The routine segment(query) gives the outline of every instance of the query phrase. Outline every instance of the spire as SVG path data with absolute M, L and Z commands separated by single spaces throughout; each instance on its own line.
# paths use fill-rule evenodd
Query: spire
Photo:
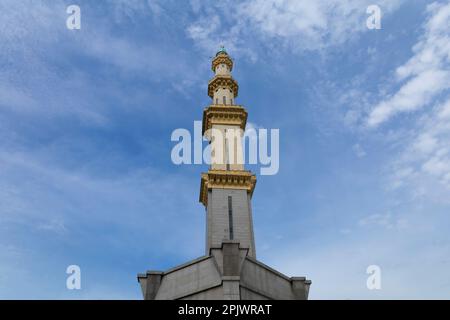
M 221 45 L 219 50 L 217 51 L 216 56 L 218 56 L 220 54 L 224 54 L 228 55 L 227 51 L 226 51 L 224 46 L 222 45 Z

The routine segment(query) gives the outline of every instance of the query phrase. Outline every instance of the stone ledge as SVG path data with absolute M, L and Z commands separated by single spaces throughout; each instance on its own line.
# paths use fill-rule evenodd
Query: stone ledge
M 222 280 L 225 281 L 240 281 L 240 276 L 222 276 Z
M 245 130 L 248 114 L 244 107 L 237 105 L 210 105 L 204 109 L 203 115 L 202 128 L 202 134 L 204 135 L 207 130 L 211 129 L 213 124 L 222 125 L 234 125 L 238 126 L 243 130 Z
M 210 170 L 206 173 L 202 173 L 201 179 L 200 194 L 199 200 L 206 208 L 208 201 L 208 190 L 213 188 L 224 189 L 229 189 L 246 190 L 252 196 L 256 183 L 256 176 L 249 171 L 242 170 Z

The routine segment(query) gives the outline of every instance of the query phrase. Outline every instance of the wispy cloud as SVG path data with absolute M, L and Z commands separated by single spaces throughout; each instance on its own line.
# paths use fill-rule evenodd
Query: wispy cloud
M 373 214 L 363 218 L 359 220 L 358 225 L 364 227 L 371 227 L 376 226 L 385 228 L 389 229 L 396 228 L 402 228 L 406 226 L 407 225 L 407 221 L 405 219 L 401 219 L 393 217 L 391 213 L 387 213 L 385 214 Z
M 400 84 L 400 88 L 377 104 L 368 115 L 366 124 L 373 128 L 377 127 L 398 115 L 416 112 L 419 116 L 412 118 L 403 118 L 412 120 L 412 124 L 407 125 L 404 121 L 398 121 L 401 125 L 392 130 L 400 132 L 402 127 L 404 132 L 396 139 L 399 143 L 389 168 L 389 188 L 394 189 L 407 186 L 411 190 L 414 197 L 434 199 L 439 202 L 446 201 L 448 191 L 450 187 L 450 98 L 449 94 L 450 82 L 450 34 L 448 26 L 450 21 L 450 4 L 434 3 L 427 7 L 428 18 L 424 26 L 424 33 L 413 48 L 413 56 L 405 63 L 396 69 L 396 79 Z
M 425 25 L 425 32 L 421 40 L 413 47 L 414 55 L 408 62 L 397 68 L 396 73 L 398 81 L 402 83 L 400 88 L 394 93 L 388 96 L 377 104 L 370 113 L 366 123 L 371 127 L 375 127 L 388 120 L 397 114 L 414 111 L 421 108 L 433 102 L 438 95 L 450 88 L 450 51 L 449 30 L 448 26 L 450 18 L 450 4 L 445 5 L 435 3 L 428 6 L 427 10 L 430 17 Z
M 355 144 L 353 147 L 353 150 L 358 158 L 362 158 L 366 156 L 367 154 L 363 147 L 359 144 Z
M 281 46 L 296 52 L 306 50 L 320 50 L 347 42 L 367 30 L 365 22 L 367 18 L 366 8 L 373 3 L 369 1 L 332 1 L 264 0 L 248 0 L 239 4 L 229 1 L 225 1 L 215 4 L 213 8 L 204 8 L 205 16 L 192 24 L 188 29 L 188 35 L 200 46 L 211 51 L 217 48 L 218 42 L 222 42 L 233 49 L 233 52 L 247 56 L 255 60 L 258 54 L 258 48 L 254 45 L 255 36 L 260 40 L 258 44 L 277 52 Z M 388 15 L 397 9 L 402 1 L 382 1 L 377 3 L 382 9 L 383 15 Z M 214 10 L 223 13 L 222 19 L 216 15 L 208 22 L 208 18 Z
M 65 282 L 65 269 L 69 263 L 82 264 L 87 275 L 99 274 L 104 267 L 111 272 L 118 272 L 104 264 L 117 254 L 121 255 L 127 246 L 135 248 L 135 256 L 151 257 L 152 261 L 135 267 L 128 271 L 121 271 L 121 277 L 129 278 L 124 287 L 139 289 L 134 281 L 135 274 L 148 268 L 165 267 L 165 260 L 157 257 L 165 250 L 176 262 L 201 255 L 201 237 L 192 236 L 202 224 L 196 224 L 195 212 L 201 207 L 195 202 L 197 188 L 192 188 L 191 184 L 197 185 L 195 181 L 188 180 L 182 175 L 163 173 L 149 167 L 115 174 L 109 178 L 96 175 L 85 167 L 68 170 L 63 163 L 48 155 L 44 159 L 33 153 L 0 152 L 0 196 L 2 203 L 0 210 L 0 254 L 2 262 L 0 268 L 4 274 L 16 279 L 14 283 L 5 282 L 0 292 L 0 297 L 45 298 L 70 298 L 70 292 L 62 290 Z M 84 281 L 85 289 L 78 298 L 92 298 L 125 297 L 110 280 L 101 278 Z M 192 239 L 181 244 L 176 236 L 167 237 L 171 232 L 172 226 L 185 219 L 177 234 Z M 41 292 L 35 290 L 23 292 L 24 280 L 35 288 L 50 287 L 51 291 Z M 184 193 L 172 202 L 172 197 L 179 188 L 193 191 Z M 116 288 L 108 294 L 97 291 L 104 286 Z M 159 242 L 158 248 L 144 245 L 153 241 Z M 91 251 L 100 251 L 86 261 L 85 257 Z M 34 259 L 40 259 L 40 264 L 32 263 Z M 55 261 L 49 251 L 55 251 Z M 33 273 L 46 276 L 33 277 Z M 11 256 L 15 251 L 19 258 Z M 22 278 L 16 273 L 22 272 Z
M 442 193 L 440 199 L 444 201 L 447 197 L 445 195 L 450 189 L 450 99 L 442 104 L 439 104 L 431 109 L 428 115 L 425 115 L 418 120 L 416 125 L 409 135 L 405 139 L 405 144 L 397 159 L 393 162 L 392 169 L 391 182 L 394 188 L 407 185 L 412 187 L 416 195 L 429 196 L 435 197 Z M 435 183 L 431 190 L 429 184 L 434 182 Z

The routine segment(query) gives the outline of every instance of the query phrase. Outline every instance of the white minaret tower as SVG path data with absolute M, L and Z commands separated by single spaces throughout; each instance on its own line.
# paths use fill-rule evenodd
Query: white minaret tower
M 212 60 L 212 70 L 215 74 L 208 84 L 208 94 L 212 99 L 212 104 L 205 108 L 203 115 L 203 133 L 211 144 L 211 166 L 207 173 L 202 174 L 200 196 L 200 201 L 205 205 L 207 214 L 206 253 L 210 253 L 211 248 L 221 247 L 223 241 L 231 240 L 239 242 L 241 246 L 249 249 L 249 256 L 256 258 L 251 202 L 251 198 L 256 182 L 255 175 L 244 169 L 242 147 L 242 136 L 246 126 L 247 112 L 243 107 L 234 103 L 238 93 L 238 84 L 231 74 L 233 62 L 223 47 Z
M 206 251 L 204 256 L 165 271 L 148 271 L 143 274 L 138 274 L 138 280 L 141 286 L 144 299 L 149 300 L 172 299 L 201 300 L 263 300 L 268 299 L 301 300 L 307 299 L 311 282 L 304 277 L 289 277 L 256 260 L 251 201 L 256 182 L 255 174 L 245 170 L 242 158 L 242 136 L 245 129 L 247 118 L 247 111 L 235 102 L 238 92 L 238 85 L 232 76 L 233 62 L 223 47 L 216 54 L 212 61 L 212 70 L 214 74 L 208 85 L 208 95 L 212 100 L 210 105 L 203 110 L 203 134 L 211 143 L 211 164 L 209 170 L 201 175 L 200 201 L 206 207 Z

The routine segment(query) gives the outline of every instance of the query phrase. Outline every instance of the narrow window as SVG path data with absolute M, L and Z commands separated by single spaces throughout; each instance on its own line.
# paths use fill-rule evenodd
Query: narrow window
M 216 106 L 218 103 L 218 98 L 216 98 Z
M 223 104 L 226 105 L 226 96 L 223 96 Z
M 228 196 L 228 205 L 229 223 L 229 236 L 230 240 L 233 240 L 234 236 L 233 225 L 233 220 L 232 203 L 232 197 L 230 196 Z
M 233 105 L 233 99 L 231 99 L 230 104 Z
M 226 170 L 231 170 L 230 166 L 229 153 L 229 146 L 228 139 L 225 139 L 225 156 Z M 225 138 L 227 135 L 227 129 L 225 129 Z

